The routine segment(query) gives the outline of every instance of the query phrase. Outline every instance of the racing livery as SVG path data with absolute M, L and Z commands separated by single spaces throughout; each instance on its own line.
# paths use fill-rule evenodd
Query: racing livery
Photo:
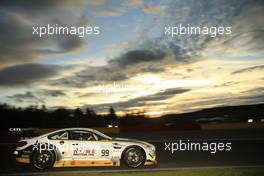
M 124 165 L 135 168 L 145 165 L 152 165 L 156 164 L 156 152 L 155 146 L 149 143 L 137 140 L 121 138 L 113 138 L 93 129 L 85 128 L 68 128 L 66 129 L 57 130 L 34 138 L 20 140 L 13 154 L 14 154 L 17 162 L 22 163 L 28 163 L 39 169 L 46 169 L 52 167 L 86 166 L 117 166 Z

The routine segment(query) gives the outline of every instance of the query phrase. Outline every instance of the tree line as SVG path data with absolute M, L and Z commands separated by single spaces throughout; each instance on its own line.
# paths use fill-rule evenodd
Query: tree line
M 102 114 L 96 113 L 92 108 L 80 109 L 82 108 L 69 109 L 62 107 L 57 108 L 52 110 L 48 109 L 43 104 L 41 107 L 35 106 L 31 106 L 23 108 L 19 107 L 15 107 L 7 104 L 0 104 L 0 112 L 2 119 L 4 123 L 0 123 L 2 127 L 54 127 L 62 127 L 106 127 L 110 125 L 114 127 L 120 125 L 118 124 L 130 125 L 144 121 L 144 119 L 147 119 L 143 112 L 133 113 L 128 113 L 123 116 L 117 116 L 114 107 L 109 107 L 109 112 L 106 114 Z

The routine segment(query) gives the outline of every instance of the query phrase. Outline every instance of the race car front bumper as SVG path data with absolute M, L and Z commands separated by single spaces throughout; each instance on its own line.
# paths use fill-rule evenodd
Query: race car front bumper
M 157 163 L 156 156 L 156 152 L 155 151 L 151 151 L 147 153 L 147 157 L 145 162 L 144 165 L 156 165 Z
M 157 163 L 156 159 L 155 161 L 146 160 L 148 161 L 145 161 L 144 165 L 147 166 L 156 165 Z

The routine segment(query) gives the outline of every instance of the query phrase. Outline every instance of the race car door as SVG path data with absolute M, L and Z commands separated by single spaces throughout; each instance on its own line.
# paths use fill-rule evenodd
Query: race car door
M 69 139 L 69 132 L 67 131 L 61 131 L 52 134 L 48 136 L 49 142 L 57 147 L 57 152 L 59 159 L 64 160 L 72 160 L 72 153 L 69 148 L 70 148 L 71 144 L 71 141 Z
M 96 134 L 90 131 L 80 130 L 72 130 L 71 133 L 71 137 L 73 148 L 72 153 L 74 161 L 75 160 L 109 160 L 111 155 L 111 150 L 110 152 L 111 147 L 111 143 L 106 141 L 101 140 L 99 136 Z

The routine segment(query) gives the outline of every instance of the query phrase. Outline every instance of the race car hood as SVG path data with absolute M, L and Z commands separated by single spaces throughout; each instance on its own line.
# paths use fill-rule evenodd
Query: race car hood
M 142 141 L 134 139 L 124 138 L 113 138 L 113 141 L 120 142 L 128 142 L 142 144 L 147 146 L 148 147 L 152 147 L 153 145 L 149 143 Z

